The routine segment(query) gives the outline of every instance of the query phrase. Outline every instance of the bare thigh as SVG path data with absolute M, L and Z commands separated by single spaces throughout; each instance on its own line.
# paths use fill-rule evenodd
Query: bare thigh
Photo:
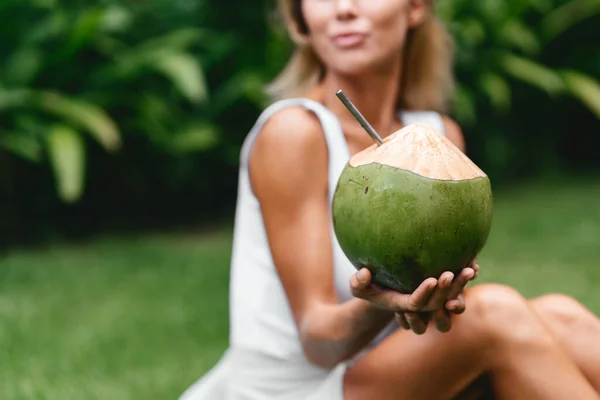
M 573 395 L 580 399 L 598 399 L 597 395 L 571 359 L 560 347 L 532 311 L 526 300 L 512 289 L 499 285 L 481 285 L 465 291 L 467 310 L 461 315 L 453 316 L 453 326 L 450 332 L 442 333 L 430 328 L 424 335 L 417 335 L 410 331 L 399 330 L 393 333 L 348 369 L 344 378 L 344 400 L 373 399 L 381 400 L 394 399 L 434 399 L 438 400 L 462 398 L 480 399 L 488 386 L 486 380 L 487 373 L 493 377 L 495 395 L 499 398 L 522 399 L 571 399 Z
M 476 392 L 478 379 L 486 369 L 481 361 L 481 355 L 485 350 L 486 344 L 467 320 L 471 317 L 469 310 L 461 315 L 453 318 L 453 327 L 450 332 L 440 333 L 430 327 L 424 335 L 417 335 L 409 331 L 396 331 L 348 369 L 345 378 L 345 400 L 372 399 L 452 399 L 462 395 L 466 397 L 466 388 Z

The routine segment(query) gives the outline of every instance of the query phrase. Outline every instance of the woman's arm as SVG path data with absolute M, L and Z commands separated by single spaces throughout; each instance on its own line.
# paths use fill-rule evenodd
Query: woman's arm
M 410 296 L 391 291 L 381 290 L 369 284 L 370 276 L 367 270 L 365 284 L 359 282 L 359 274 L 354 275 L 349 283 L 356 298 L 340 304 L 334 288 L 333 261 L 330 232 L 330 212 L 328 204 L 328 152 L 322 128 L 314 115 L 300 108 L 290 108 L 280 111 L 269 119 L 258 136 L 251 152 L 249 169 L 252 188 L 260 203 L 272 256 L 292 310 L 306 356 L 313 363 L 325 368 L 329 368 L 357 353 L 391 320 L 394 311 L 420 311 L 440 309 L 448 298 L 449 285 L 436 292 L 437 280 L 432 278 L 427 280 Z
M 330 216 L 328 204 L 328 157 L 326 143 L 319 123 L 312 115 L 301 109 L 291 108 L 279 112 L 266 123 L 254 144 L 250 160 L 250 178 L 254 192 L 260 203 L 273 259 L 291 306 L 307 358 L 312 362 L 323 367 L 330 367 L 356 353 L 367 343 L 390 321 L 394 313 L 377 307 L 362 299 L 355 299 L 340 305 L 334 287 L 330 231 Z

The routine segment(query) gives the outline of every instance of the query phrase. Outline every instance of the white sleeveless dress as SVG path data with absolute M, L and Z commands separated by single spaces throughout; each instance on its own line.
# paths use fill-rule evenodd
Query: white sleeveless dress
M 256 137 L 267 120 L 277 112 L 287 107 L 301 106 L 315 114 L 320 121 L 327 142 L 329 161 L 329 196 L 330 206 L 338 178 L 350 156 L 346 141 L 336 116 L 320 103 L 304 98 L 296 98 L 277 101 L 264 110 L 247 136 L 241 149 L 239 178 L 230 277 L 230 345 L 221 359 L 208 373 L 186 390 L 179 400 L 343 400 L 342 390 L 343 378 L 346 368 L 361 355 L 328 371 L 310 363 L 304 356 L 291 310 L 271 256 L 259 204 L 251 189 L 247 167 L 250 151 Z M 356 270 L 343 253 L 337 241 L 331 225 L 335 287 L 341 302 L 351 299 L 349 280 Z M 419 122 L 429 124 L 444 134 L 444 122 L 438 113 L 429 111 L 400 111 L 399 115 L 403 125 Z M 392 321 L 373 341 L 369 347 L 373 346 L 395 329 L 397 325 Z

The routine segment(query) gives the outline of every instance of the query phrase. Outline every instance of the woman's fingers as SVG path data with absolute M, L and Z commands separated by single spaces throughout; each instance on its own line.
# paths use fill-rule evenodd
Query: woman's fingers
M 393 311 L 398 312 L 409 312 L 413 313 L 432 311 L 438 311 L 434 319 L 443 329 L 449 322 L 449 316 L 445 316 L 446 311 L 456 314 L 464 313 L 466 306 L 463 291 L 468 282 L 474 279 L 478 265 L 463 269 L 455 279 L 452 272 L 444 272 L 437 281 L 435 278 L 427 278 L 412 294 L 404 294 L 396 291 L 381 288 L 371 283 L 372 273 L 366 268 L 361 269 L 351 277 L 350 282 L 352 293 L 355 297 L 361 298 Z M 420 331 L 425 323 L 421 317 L 420 323 L 413 314 L 410 321 L 406 317 L 408 324 L 412 326 L 413 319 L 417 325 L 416 330 Z
M 448 300 L 450 292 L 452 287 L 452 282 L 455 275 L 451 272 L 443 272 L 439 278 L 437 287 L 430 299 L 427 305 L 427 310 L 435 310 L 443 307 L 444 303 Z
M 463 291 L 469 281 L 475 279 L 480 267 L 476 263 L 463 269 L 455 278 L 453 273 L 448 271 L 443 273 L 438 280 L 434 278 L 427 278 L 412 294 L 405 294 L 392 290 L 384 289 L 370 283 L 373 275 L 367 268 L 363 268 L 351 277 L 350 282 L 353 295 L 379 305 L 383 307 L 396 312 L 395 316 L 400 326 L 404 329 L 409 329 L 418 334 L 425 334 L 430 320 L 439 332 L 448 332 L 453 327 L 450 313 L 459 314 L 464 312 L 466 307 Z
M 403 305 L 405 311 L 409 311 L 416 312 L 421 311 L 429 302 L 431 298 L 434 294 L 439 283 L 435 278 L 426 278 L 412 294 L 408 295 L 408 299 L 407 303 Z
M 418 313 L 412 312 L 401 312 L 395 313 L 395 317 L 400 327 L 406 330 L 411 330 L 417 334 L 424 334 L 426 331 L 430 321 L 431 320 L 436 329 L 441 332 L 447 332 L 451 330 L 452 326 L 451 317 L 447 310 L 442 308 L 435 311 Z
M 395 317 L 400 327 L 406 330 L 410 330 L 411 328 L 403 312 L 396 312 L 395 315 Z
M 418 312 L 426 306 L 434 291 L 437 284 L 436 278 L 428 278 L 411 294 L 406 294 L 400 293 L 394 290 L 383 289 L 375 285 L 371 284 L 371 274 L 368 269 L 362 268 L 350 278 L 351 291 L 354 297 L 360 298 L 371 302 L 388 309 L 399 312 L 407 311 Z
M 470 280 L 474 279 L 475 271 L 471 268 L 464 268 L 457 277 L 452 284 L 451 290 L 449 292 L 447 299 L 444 304 L 444 308 L 449 311 L 456 314 L 460 314 L 464 312 L 466 307 L 463 292 L 465 287 Z
M 464 289 L 468 282 L 473 279 L 475 272 L 472 268 L 468 267 L 461 270 L 459 274 L 452 284 L 452 287 L 449 293 L 447 298 L 448 300 L 456 298 Z
M 425 333 L 427 329 L 428 322 L 424 314 L 420 314 L 415 312 L 405 312 L 404 315 L 409 325 L 411 330 L 415 333 L 420 335 Z
M 430 321 L 439 332 L 448 332 L 453 327 L 450 313 L 459 314 L 465 311 L 464 288 L 470 280 L 474 279 L 475 274 L 478 267 L 472 268 L 464 268 L 455 279 L 454 274 L 448 271 L 443 273 L 438 280 L 434 278 L 427 278 L 412 294 L 404 294 L 396 291 L 381 288 L 371 283 L 372 273 L 366 268 L 362 268 L 353 275 L 350 280 L 351 289 L 354 296 L 371 302 L 395 312 L 396 319 L 401 327 L 420 335 L 426 332 Z
M 465 311 L 466 307 L 465 299 L 463 293 L 460 293 L 455 299 L 451 299 L 446 302 L 444 306 L 445 310 L 454 314 L 461 314 Z
M 350 277 L 350 285 L 354 295 L 355 290 L 359 294 L 365 289 L 369 286 L 371 278 L 371 272 L 366 268 L 362 268 Z
M 428 278 L 420 284 L 414 292 L 410 294 L 405 294 L 392 290 L 378 288 L 378 290 L 368 295 L 367 300 L 381 304 L 391 310 L 398 312 L 418 312 L 423 310 L 427 305 L 431 297 L 435 291 L 438 283 L 435 278 Z
M 474 271 L 474 275 L 472 279 L 476 279 L 479 274 L 480 268 L 479 264 L 477 264 L 473 262 L 471 266 L 470 266 Z
M 439 308 L 431 313 L 432 321 L 438 331 L 442 332 L 446 332 L 450 331 L 451 327 L 452 327 L 450 315 L 448 311 L 444 308 Z

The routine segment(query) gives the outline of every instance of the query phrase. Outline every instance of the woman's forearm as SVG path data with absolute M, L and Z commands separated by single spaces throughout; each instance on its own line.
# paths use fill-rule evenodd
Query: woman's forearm
M 366 301 L 356 298 L 340 304 L 325 304 L 314 307 L 309 316 L 304 319 L 301 329 L 301 338 L 306 355 L 311 362 L 324 368 L 331 368 L 340 362 L 352 357 L 362 349 L 388 324 L 393 316 L 393 312 L 379 308 Z

